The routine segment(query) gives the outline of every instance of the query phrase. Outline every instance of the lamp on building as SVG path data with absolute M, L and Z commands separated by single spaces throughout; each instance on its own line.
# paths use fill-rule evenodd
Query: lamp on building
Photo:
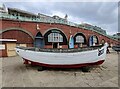
M 39 30 L 40 28 L 39 29 L 39 25 L 38 23 L 36 29 Z
M 70 35 L 71 33 L 71 28 L 70 30 Z

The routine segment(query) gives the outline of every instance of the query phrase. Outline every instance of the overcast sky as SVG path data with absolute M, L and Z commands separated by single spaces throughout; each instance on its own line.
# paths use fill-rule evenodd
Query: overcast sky
M 107 34 L 112 35 L 118 32 L 118 2 L 39 2 L 35 1 L 37 2 L 5 2 L 4 4 L 8 7 L 14 8 L 18 8 L 29 12 L 36 13 L 40 13 L 51 16 L 56 15 L 60 16 L 60 17 L 64 18 L 67 13 L 68 17 L 68 20 L 79 24 L 82 23 L 88 23 L 94 25 L 96 25 L 107 31 Z

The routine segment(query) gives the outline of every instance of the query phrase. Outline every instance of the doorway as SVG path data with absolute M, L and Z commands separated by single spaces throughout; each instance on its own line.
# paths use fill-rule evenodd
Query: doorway
M 58 48 L 58 43 L 53 43 L 53 48 Z
M 41 38 L 35 38 L 35 47 L 43 48 L 44 46 L 44 40 Z
M 44 48 L 44 38 L 43 38 L 41 33 L 39 32 L 38 32 L 35 38 L 34 45 L 35 47 Z

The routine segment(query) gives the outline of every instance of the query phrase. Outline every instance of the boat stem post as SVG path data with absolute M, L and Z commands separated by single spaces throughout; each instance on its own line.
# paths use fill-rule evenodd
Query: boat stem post
M 24 64 L 28 64 L 30 63 L 26 60 L 24 60 Z

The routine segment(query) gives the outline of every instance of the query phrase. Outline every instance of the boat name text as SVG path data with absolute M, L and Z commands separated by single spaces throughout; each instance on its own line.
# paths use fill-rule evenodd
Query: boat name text
M 104 53 L 104 49 L 100 49 L 102 50 L 98 50 L 98 56 L 102 55 Z

